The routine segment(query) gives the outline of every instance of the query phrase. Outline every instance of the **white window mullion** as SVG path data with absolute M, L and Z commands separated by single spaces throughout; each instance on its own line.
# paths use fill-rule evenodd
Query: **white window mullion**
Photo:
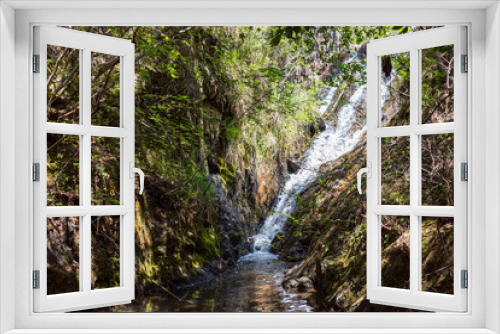
M 104 205 L 102 206 L 54 206 L 45 208 L 47 217 L 68 217 L 83 216 L 89 213 L 94 216 L 109 216 L 122 215 L 130 212 L 130 206 L 118 205 Z
M 122 245 L 132 245 L 132 247 L 126 247 L 122 246 L 121 251 L 122 262 L 121 271 L 121 285 L 128 289 L 127 293 L 130 299 L 134 299 L 135 263 L 135 249 L 134 245 L 135 231 L 135 175 L 130 169 L 133 165 L 135 168 L 135 109 L 134 105 L 135 97 L 135 64 L 133 48 L 131 52 L 120 59 L 125 66 L 121 66 L 121 80 L 123 88 L 121 92 L 121 124 L 124 130 L 127 131 L 127 135 L 121 139 L 123 149 L 121 166 L 123 190 L 121 200 L 128 212 L 121 216 Z
M 367 73 L 368 79 L 375 83 L 377 87 L 367 89 L 367 105 L 375 110 L 371 113 L 367 113 L 367 162 L 372 164 L 372 177 L 367 180 L 367 191 L 366 195 L 367 205 L 367 299 L 374 298 L 373 294 L 380 283 L 380 242 L 380 217 L 375 211 L 375 207 L 380 206 L 380 139 L 375 136 L 374 132 L 378 128 L 380 120 L 380 99 L 378 95 L 378 88 L 380 84 L 380 79 L 378 73 L 380 73 L 380 62 L 379 57 L 367 57 Z
M 113 127 L 95 126 L 91 126 L 89 130 L 92 136 L 105 137 L 109 137 L 122 138 L 131 135 L 131 133 L 129 130 L 122 128 Z
M 386 127 L 378 128 L 373 131 L 373 135 L 380 138 L 389 137 L 408 136 L 412 133 L 420 135 L 428 135 L 448 133 L 454 133 L 455 125 L 453 121 L 448 123 L 438 123 L 418 125 L 406 126 L 402 126 Z
M 122 138 L 130 135 L 130 131 L 126 129 L 122 128 L 99 126 L 81 125 L 75 124 L 53 123 L 47 123 L 47 132 L 57 134 L 82 135 L 89 133 L 93 136 L 106 137 L 116 137 Z
M 82 185 L 82 201 L 83 205 L 90 208 L 91 204 L 91 134 L 89 130 L 91 123 L 91 54 L 90 49 L 83 49 L 82 84 L 82 98 L 80 107 L 82 110 L 82 123 L 86 130 L 86 133 L 82 135 L 82 152 L 81 169 L 82 177 L 81 181 Z
M 378 287 L 382 286 L 382 265 L 381 267 L 382 259 L 382 231 L 381 227 L 382 221 L 382 215 L 378 215 L 374 218 L 377 223 L 376 228 L 376 243 L 377 245 L 376 260 L 374 263 L 376 266 L 377 279 L 376 284 L 375 286 Z
M 396 126 L 392 127 L 381 127 L 374 129 L 372 134 L 379 138 L 388 137 L 409 136 L 411 132 L 411 127 L 409 126 Z
M 80 227 L 80 252 L 79 257 L 80 261 L 79 280 L 79 291 L 83 292 L 86 288 L 84 271 L 84 267 L 81 265 L 86 263 L 85 262 L 82 244 L 83 238 L 83 227 L 86 226 L 85 221 L 85 210 L 82 215 L 79 215 Z M 84 137 L 86 130 L 82 133 L 72 132 L 79 135 L 79 160 L 80 164 L 79 173 L 79 180 L 82 182 L 85 178 L 84 169 L 80 168 L 85 159 L 85 152 Z M 84 70 L 86 65 L 84 59 L 84 50 L 79 49 L 79 87 L 85 87 L 84 76 L 85 71 Z M 79 96 L 80 105 L 79 112 L 79 118 L 80 122 L 78 126 L 85 130 L 83 108 L 86 103 L 84 102 L 85 98 L 83 89 L 79 89 Z M 84 203 L 85 193 L 83 184 L 81 183 L 79 189 L 80 207 L 84 207 Z M 47 123 L 47 128 L 49 129 L 52 123 Z M 49 216 L 49 208 L 47 208 L 47 216 Z M 58 125 L 60 123 L 54 123 Z
M 83 125 L 73 124 L 57 123 L 53 123 L 49 122 L 46 126 L 47 128 L 47 132 L 50 133 L 54 134 L 77 135 L 83 135 L 87 133 L 89 128 Z M 80 102 L 81 105 L 83 105 L 83 102 Z M 81 118 L 79 119 L 82 119 L 82 115 L 80 116 Z M 82 99 L 79 100 L 82 101 Z
M 376 260 L 373 264 L 375 267 L 375 271 L 377 275 L 376 287 L 382 286 L 382 265 L 381 267 L 382 259 L 382 214 L 378 214 L 373 216 L 372 220 L 376 223 L 374 232 L 372 232 L 375 236 L 376 250 L 375 254 Z M 381 163 L 382 159 L 381 140 L 380 138 L 374 138 L 373 140 L 376 144 L 376 162 L 374 170 L 377 172 L 371 176 L 375 178 L 377 187 L 376 188 L 376 201 L 374 204 L 381 207 L 382 199 L 381 193 L 382 187 L 382 178 Z M 381 114 L 380 96 L 377 96 L 377 120 L 378 126 L 380 126 Z M 377 60 L 377 73 L 380 73 L 380 59 Z M 380 87 L 380 76 L 378 76 L 379 84 Z M 370 195 L 369 191 L 366 198 Z
M 408 205 L 377 205 L 373 207 L 373 213 L 380 215 L 396 215 L 408 216 L 412 213 L 424 217 L 455 217 L 455 211 L 454 207 L 440 206 L 416 206 L 412 207 Z
M 420 217 L 412 213 L 410 216 L 410 289 L 411 293 L 416 293 L 420 284 L 419 277 L 420 268 L 418 260 L 419 257 L 418 252 L 420 247 L 418 246 L 419 242 L 419 227 Z
M 81 257 L 81 268 L 80 275 L 82 282 L 84 293 L 89 294 L 91 290 L 91 270 L 92 265 L 91 260 L 91 217 L 90 213 L 91 199 L 91 134 L 89 130 L 91 125 L 91 52 L 89 48 L 83 49 L 82 70 L 81 102 L 82 118 L 82 124 L 88 130 L 85 134 L 81 136 L 82 140 L 82 149 L 80 167 L 82 176 L 81 181 L 82 196 L 81 200 L 84 206 L 90 210 L 82 217 L 81 234 L 81 243 L 80 247 Z
M 379 215 L 400 215 L 409 216 L 411 212 L 411 209 L 409 205 L 377 205 L 373 207 L 373 212 Z
M 419 190 L 420 180 L 419 142 L 419 136 L 413 132 L 413 129 L 418 124 L 419 104 L 419 73 L 418 50 L 414 47 L 410 52 L 410 126 L 412 130 L 410 134 L 410 207 L 412 212 L 410 216 L 410 289 L 411 293 L 415 293 L 418 289 L 420 283 L 419 278 L 420 267 L 418 259 L 419 257 L 419 227 L 420 217 L 415 214 L 414 210 L 420 203 L 420 192 Z
M 126 180 L 129 179 L 128 170 L 129 167 L 126 167 L 127 156 L 127 152 L 125 152 L 127 145 L 127 139 L 121 137 L 120 142 L 120 204 L 123 205 L 127 203 L 126 197 L 128 192 L 126 185 Z M 126 286 L 126 277 L 125 262 L 126 258 L 124 252 L 125 238 L 126 234 L 125 227 L 128 225 L 125 220 L 126 215 L 120 215 L 120 244 L 119 248 L 120 254 L 120 286 L 122 287 Z M 120 127 L 122 130 L 125 126 L 125 119 L 126 115 L 125 110 L 125 103 L 124 99 L 127 93 L 124 90 L 126 83 L 124 76 L 124 66 L 120 66 Z M 124 57 L 120 57 L 120 64 L 124 64 Z
M 81 233 L 80 240 L 81 240 L 80 251 L 80 267 L 81 265 L 80 274 L 81 284 L 83 288 L 82 291 L 86 294 L 90 294 L 91 288 L 91 246 L 90 248 L 91 240 L 91 218 L 90 214 L 87 214 L 81 218 L 82 221 L 80 229 Z
M 454 133 L 455 126 L 453 121 L 446 123 L 439 123 L 427 124 L 417 125 L 412 127 L 412 132 L 419 135 L 430 135 L 448 133 Z M 420 112 L 421 110 L 419 106 L 419 119 L 421 116 Z M 420 106 L 422 101 L 418 101 Z
M 439 127 L 425 126 L 421 126 L 422 114 L 422 67 L 421 50 L 414 48 L 414 75 L 416 78 L 416 87 L 414 87 L 414 93 L 413 97 L 416 108 L 412 111 L 410 116 L 412 124 L 412 136 L 416 143 L 412 153 L 411 164 L 416 169 L 415 174 L 414 202 L 412 209 L 415 220 L 416 241 L 412 248 L 416 248 L 413 254 L 415 258 L 415 273 L 414 282 L 415 286 L 412 287 L 412 292 L 420 292 L 422 288 L 422 214 L 418 215 L 418 209 L 422 207 L 422 134 L 428 134 L 428 130 L 433 128 L 439 131 L 443 131 L 445 127 L 453 129 L 453 124 L 449 125 L 446 123 L 437 124 Z

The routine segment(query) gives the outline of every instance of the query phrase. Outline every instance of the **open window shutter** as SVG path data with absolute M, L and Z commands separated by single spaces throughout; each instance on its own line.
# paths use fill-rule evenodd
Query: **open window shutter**
M 34 94 L 34 257 L 34 312 L 69 311 L 128 303 L 134 298 L 134 62 L 134 45 L 131 41 L 62 28 L 41 26 L 34 28 L 33 86 Z
M 466 28 L 457 26 L 434 29 L 371 41 L 367 47 L 368 95 L 368 123 L 367 138 L 368 164 L 371 168 L 367 184 L 367 298 L 373 303 L 422 310 L 466 311 L 467 289 L 462 287 L 462 277 L 467 269 L 467 182 L 461 180 L 461 163 L 467 163 L 466 124 L 467 90 L 466 57 Z M 451 196 L 444 198 L 428 196 L 440 191 Z M 406 104 L 396 98 L 398 94 L 406 99 Z M 439 177 L 447 173 L 449 177 L 446 181 Z

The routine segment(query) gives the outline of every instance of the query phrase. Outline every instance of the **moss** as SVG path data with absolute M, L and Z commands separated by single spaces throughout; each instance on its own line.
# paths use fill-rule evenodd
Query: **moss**
M 210 260 L 221 257 L 220 256 L 220 246 L 219 248 L 220 241 L 218 237 L 215 234 L 213 229 L 208 229 L 210 230 L 204 230 L 201 235 L 201 240 L 203 244 L 203 248 L 205 249 L 204 256 L 204 257 L 209 259 Z

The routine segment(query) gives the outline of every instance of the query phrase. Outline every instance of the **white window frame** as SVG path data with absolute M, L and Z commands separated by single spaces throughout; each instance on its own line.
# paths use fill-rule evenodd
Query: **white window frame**
M 256 332 L 305 333 L 309 332 L 334 333 L 415 333 L 415 328 L 419 328 L 419 333 L 494 333 L 500 331 L 500 270 L 499 255 L 500 231 L 498 222 L 500 218 L 500 151 L 499 118 L 500 64 L 500 13 L 497 2 L 451 2 L 442 1 L 426 2 L 404 1 L 407 4 L 381 1 L 359 2 L 338 1 L 326 2 L 240 2 L 229 5 L 212 2 L 201 3 L 155 2 L 131 2 L 84 1 L 75 3 L 42 1 L 30 2 L 4 1 L 0 6 L 0 70 L 0 118 L 0 218 L 0 254 L 1 332 L 14 329 L 13 333 L 77 333 L 76 329 L 88 329 L 87 333 L 143 333 L 148 328 L 157 333 L 193 332 L 232 333 L 244 328 L 254 328 Z M 32 137 L 33 132 L 31 94 L 31 63 L 32 27 L 37 24 L 78 25 L 401 25 L 466 24 L 469 29 L 469 107 L 468 122 L 470 165 L 468 253 L 469 283 L 468 296 L 469 304 L 468 313 L 402 314 L 356 314 L 350 313 L 310 314 L 33 314 L 33 293 L 31 289 L 33 204 L 30 198 L 32 191 L 31 175 Z M 110 10 L 102 9 L 107 6 L 111 8 L 117 6 L 151 8 L 140 10 L 123 8 Z M 15 127 L 15 146 L 11 143 L 13 131 L 8 126 Z M 15 198 L 11 200 L 12 192 L 5 185 L 15 187 Z M 12 82 L 15 77 L 15 97 Z M 9 173 L 15 171 L 15 180 Z M 9 5 L 19 8 L 15 12 Z M 183 327 L 193 331 L 180 331 Z M 39 10 L 50 8 L 59 10 Z M 12 37 L 15 30 L 15 43 Z

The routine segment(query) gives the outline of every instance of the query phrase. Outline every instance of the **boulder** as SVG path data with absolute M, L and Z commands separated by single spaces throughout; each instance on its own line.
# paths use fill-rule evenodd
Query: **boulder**
M 326 130 L 326 124 L 324 120 L 323 119 L 319 119 L 317 123 L 317 127 L 319 128 L 320 132 L 322 132 Z
M 315 122 L 310 124 L 309 127 L 309 131 L 311 136 L 312 136 L 318 132 L 322 132 L 326 130 L 326 124 L 324 120 L 320 118 L 320 119 Z
M 299 162 L 298 162 L 294 159 L 289 158 L 288 160 L 287 158 L 287 169 L 289 173 L 296 173 L 301 167 Z
M 285 280 L 282 284 L 285 289 L 296 288 L 298 285 L 298 281 L 294 279 L 289 279 L 291 280 Z
M 291 278 L 293 279 L 285 279 L 282 284 L 282 286 L 286 289 L 295 288 L 300 289 L 304 289 L 313 288 L 313 284 L 310 278 L 306 277 L 307 276 L 303 276 L 297 279 Z
M 207 160 L 208 164 L 209 174 L 219 174 L 220 172 L 220 166 L 215 157 L 209 156 Z
M 249 236 L 246 231 L 244 217 L 228 196 L 227 191 L 219 174 L 214 175 L 210 175 L 209 178 L 213 184 L 215 192 L 216 213 L 218 218 L 219 224 L 217 233 L 219 237 L 219 245 L 222 257 L 228 261 L 235 261 L 239 258 L 241 251 L 247 249 L 247 240 Z

